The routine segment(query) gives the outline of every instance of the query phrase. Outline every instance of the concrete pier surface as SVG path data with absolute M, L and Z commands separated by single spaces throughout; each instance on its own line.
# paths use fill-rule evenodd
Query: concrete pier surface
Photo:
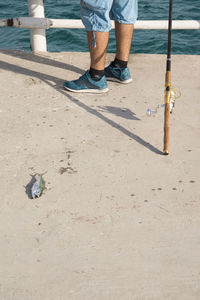
M 0 300 L 200 300 L 200 169 L 199 159 L 200 137 L 199 111 L 200 85 L 200 56 L 188 56 L 180 55 L 172 56 L 172 85 L 181 90 L 181 98 L 177 99 L 175 108 L 171 118 L 170 156 L 162 156 L 163 140 L 163 108 L 153 117 L 146 117 L 146 110 L 164 102 L 164 90 L 166 55 L 131 55 L 129 64 L 134 81 L 127 86 L 109 82 L 109 92 L 104 95 L 91 95 L 70 93 L 62 89 L 64 80 L 70 80 L 79 77 L 89 65 L 89 53 L 62 53 L 30 54 L 19 51 L 0 51 L 0 58 L 0 171 Z M 31 199 L 30 190 L 35 173 L 45 173 L 44 178 L 47 187 L 43 195 L 37 199 Z M 108 54 L 107 63 L 112 59 L 114 55 Z

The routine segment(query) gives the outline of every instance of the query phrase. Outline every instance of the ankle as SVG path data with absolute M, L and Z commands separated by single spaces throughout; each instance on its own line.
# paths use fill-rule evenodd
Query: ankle
M 104 69 L 102 70 L 98 70 L 91 68 L 90 67 L 89 73 L 92 79 L 96 81 L 100 80 L 104 75 Z
M 121 60 L 115 57 L 115 59 L 112 63 L 112 66 L 118 68 L 127 68 L 128 62 L 128 61 Z

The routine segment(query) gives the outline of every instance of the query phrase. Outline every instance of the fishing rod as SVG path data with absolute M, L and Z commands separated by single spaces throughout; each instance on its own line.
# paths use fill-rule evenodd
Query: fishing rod
M 171 94 L 172 90 L 171 85 L 171 58 L 172 30 L 172 16 L 173 4 L 173 0 L 169 0 L 169 13 L 168 32 L 168 42 L 167 59 L 166 66 L 165 85 L 165 100 L 164 123 L 164 147 L 163 151 L 164 155 L 168 155 L 169 153 L 170 132 L 170 114 L 172 111 Z

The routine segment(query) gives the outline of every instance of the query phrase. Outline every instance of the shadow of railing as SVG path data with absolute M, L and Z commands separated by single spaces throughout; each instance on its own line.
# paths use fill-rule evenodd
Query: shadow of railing
M 45 56 L 45 53 L 43 54 L 38 55 L 34 53 L 30 53 L 32 54 L 19 50 L 14 50 L 16 51 L 10 50 L 1 50 L 0 53 L 19 58 L 25 60 L 42 64 L 50 66 L 57 68 L 60 68 L 64 70 L 69 70 L 71 71 L 82 75 L 84 73 L 84 69 L 82 69 L 73 65 L 61 62 L 58 61 L 54 59 L 50 59 L 49 57 Z

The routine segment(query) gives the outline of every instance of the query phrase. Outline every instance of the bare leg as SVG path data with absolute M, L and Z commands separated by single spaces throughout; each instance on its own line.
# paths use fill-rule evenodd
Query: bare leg
M 116 22 L 115 23 L 115 30 L 117 49 L 116 54 L 116 58 L 124 61 L 128 61 L 131 45 L 134 27 L 134 25 L 132 24 L 123 24 Z
M 88 43 L 90 51 L 91 64 L 90 67 L 97 70 L 104 70 L 105 65 L 106 51 L 108 43 L 109 37 L 109 32 L 95 32 L 96 49 L 92 47 L 93 37 L 93 32 L 89 31 L 87 31 L 88 41 Z

